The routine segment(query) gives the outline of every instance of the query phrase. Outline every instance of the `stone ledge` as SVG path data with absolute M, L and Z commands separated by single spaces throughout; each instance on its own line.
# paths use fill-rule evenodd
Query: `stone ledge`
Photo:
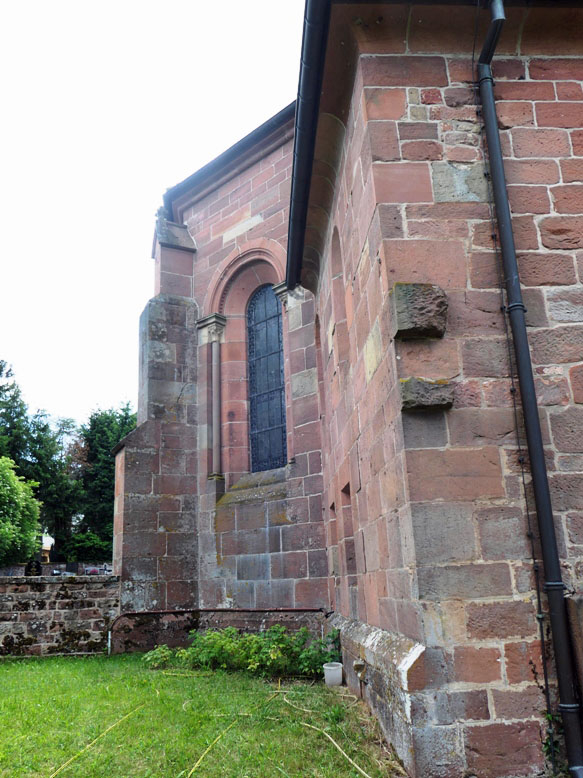
M 414 411 L 452 408 L 454 399 L 454 384 L 444 379 L 433 380 L 415 377 L 400 379 L 401 405 L 403 411 Z
M 345 676 L 348 686 L 366 700 L 379 721 L 382 731 L 407 769 L 414 775 L 414 759 L 411 722 L 411 695 L 408 688 L 410 671 L 425 650 L 424 646 L 402 635 L 394 633 L 353 620 L 347 619 L 336 612 L 330 619 L 329 624 L 340 631 Z

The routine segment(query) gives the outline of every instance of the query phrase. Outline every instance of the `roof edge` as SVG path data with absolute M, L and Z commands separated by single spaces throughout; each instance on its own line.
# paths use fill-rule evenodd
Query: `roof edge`
M 164 207 L 169 218 L 173 217 L 173 205 L 176 200 L 191 190 L 198 187 L 222 169 L 243 155 L 275 131 L 282 127 L 294 118 L 296 102 L 294 101 L 211 161 L 194 173 L 165 192 L 163 196 Z

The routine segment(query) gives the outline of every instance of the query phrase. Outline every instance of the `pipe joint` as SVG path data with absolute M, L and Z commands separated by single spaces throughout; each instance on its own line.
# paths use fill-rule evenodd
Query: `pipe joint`
M 565 703 L 559 703 L 558 708 L 561 713 L 578 713 L 581 709 L 580 704 L 576 703 L 569 704 Z
M 521 310 L 525 313 L 528 311 L 522 301 L 518 301 L 512 303 L 505 307 L 506 312 L 510 314 L 512 311 L 517 310 Z
M 567 588 L 565 584 L 561 581 L 549 581 L 544 583 L 544 590 L 547 591 L 558 590 L 563 591 Z

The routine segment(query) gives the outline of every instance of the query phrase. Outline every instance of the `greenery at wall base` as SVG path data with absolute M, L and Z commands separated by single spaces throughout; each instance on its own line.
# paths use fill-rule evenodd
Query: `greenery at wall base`
M 341 660 L 339 631 L 333 628 L 323 640 L 316 637 L 303 627 L 291 634 L 283 625 L 275 625 L 260 633 L 241 633 L 233 627 L 217 630 L 190 633 L 192 641 L 188 648 L 172 649 L 165 645 L 158 646 L 143 657 L 144 662 L 152 669 L 171 667 L 215 669 L 244 672 L 266 678 L 282 676 L 304 676 L 316 678 L 323 677 L 323 663 Z

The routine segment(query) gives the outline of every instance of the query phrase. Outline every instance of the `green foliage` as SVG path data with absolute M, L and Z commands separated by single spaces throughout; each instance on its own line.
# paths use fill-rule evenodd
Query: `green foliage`
M 344 720 L 346 716 L 346 712 L 344 707 L 339 704 L 334 704 L 327 709 L 323 714 L 324 718 L 331 724 L 338 724 Z
M 118 409 L 100 410 L 93 412 L 88 422 L 78 430 L 71 419 L 51 420 L 42 410 L 31 415 L 10 369 L 4 361 L 0 360 L 0 456 L 7 456 L 17 464 L 19 474 L 26 479 L 37 483 L 36 496 L 41 504 L 40 524 L 55 540 L 53 561 L 74 560 L 104 561 L 111 559 L 113 528 L 114 464 L 111 449 L 135 427 L 136 418 L 127 404 Z
M 57 552 L 67 542 L 73 517 L 78 511 L 81 492 L 81 486 L 76 477 L 69 451 L 69 443 L 74 430 L 74 422 L 69 419 L 61 419 L 51 422 L 46 414 L 40 410 L 31 416 L 10 368 L 0 359 L 0 456 L 8 456 L 17 464 L 19 474 L 27 480 L 37 482 L 36 496 L 41 504 L 40 524 L 55 538 L 55 548 Z
M 118 409 L 98 410 L 92 413 L 87 424 L 82 426 L 79 431 L 79 447 L 77 453 L 83 491 L 81 506 L 82 519 L 75 531 L 73 542 L 77 544 L 67 546 L 78 559 L 93 560 L 110 559 L 112 551 L 115 471 L 115 460 L 111 453 L 114 446 L 136 426 L 136 416 L 127 404 Z
M 12 371 L 5 361 L 0 360 L 0 456 L 5 456 L 17 462 L 24 451 L 26 451 L 29 432 L 28 419 L 28 409 L 21 395 L 21 390 L 14 380 Z
M 33 487 L 38 485 L 33 482 L 27 482 L 15 473 L 15 463 L 7 457 L 0 457 L 0 565 L 20 562 L 29 559 L 37 549 L 40 529 L 39 520 L 39 504 L 33 495 Z
M 165 665 L 173 663 L 192 668 L 218 669 L 245 672 L 263 677 L 292 676 L 307 676 L 316 678 L 323 676 L 323 664 L 332 661 L 340 661 L 339 630 L 332 630 L 324 641 L 316 638 L 304 627 L 290 634 L 284 626 L 276 625 L 263 632 L 255 633 L 239 633 L 234 627 L 191 633 L 192 642 L 190 648 L 173 651 L 166 646 L 159 646 L 144 656 L 144 660 L 151 668 L 161 662 Z
M 89 531 L 74 532 L 65 545 L 65 552 L 66 556 L 69 561 L 87 561 L 98 562 L 102 561 L 106 562 L 111 560 L 112 554 L 112 545 L 111 540 L 101 538 L 93 532 Z
M 154 649 L 143 656 L 143 660 L 149 668 L 155 670 L 164 668 L 170 664 L 175 655 L 174 651 L 166 645 L 158 645 Z

